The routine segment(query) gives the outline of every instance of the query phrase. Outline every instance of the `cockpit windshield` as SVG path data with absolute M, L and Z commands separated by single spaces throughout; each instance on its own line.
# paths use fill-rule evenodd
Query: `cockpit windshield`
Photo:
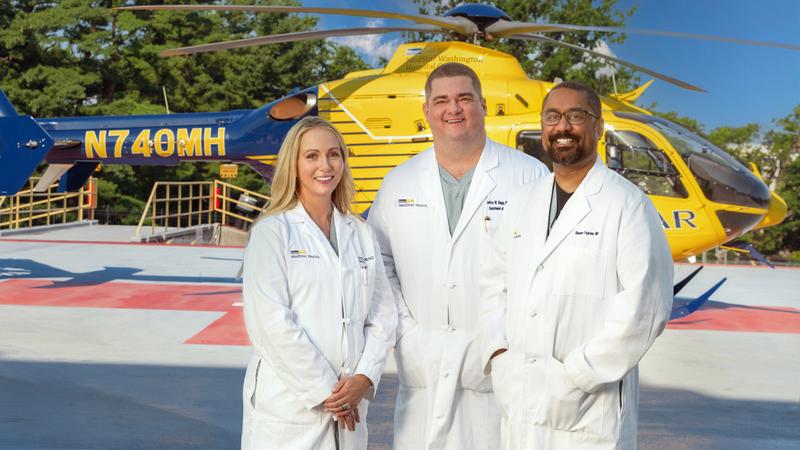
M 647 123 L 658 130 L 678 152 L 696 178 L 705 196 L 715 202 L 768 209 L 771 195 L 766 185 L 747 168 L 730 155 L 701 136 L 665 119 L 638 113 L 622 112 L 614 112 L 619 117 Z

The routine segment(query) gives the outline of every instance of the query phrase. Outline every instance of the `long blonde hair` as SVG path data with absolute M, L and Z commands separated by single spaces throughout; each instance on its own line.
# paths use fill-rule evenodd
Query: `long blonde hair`
M 332 203 L 341 213 L 356 215 L 351 205 L 355 192 L 354 182 L 348 162 L 348 152 L 341 133 L 329 122 L 316 116 L 309 116 L 302 119 L 289 130 L 280 148 L 271 187 L 271 201 L 261 217 L 277 214 L 295 208 L 299 199 L 299 186 L 297 174 L 297 164 L 302 136 L 309 130 L 315 128 L 323 128 L 328 130 L 336 136 L 341 150 L 343 161 L 343 171 L 341 179 L 332 194 Z

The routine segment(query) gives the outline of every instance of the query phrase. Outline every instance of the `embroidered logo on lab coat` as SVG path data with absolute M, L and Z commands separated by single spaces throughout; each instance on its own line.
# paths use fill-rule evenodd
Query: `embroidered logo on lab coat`
M 411 198 L 398 198 L 397 202 L 397 206 L 401 208 L 408 207 L 428 207 L 428 205 L 424 203 L 420 203 L 415 201 L 415 199 Z
M 289 254 L 292 259 L 316 258 L 320 258 L 320 256 L 318 255 L 313 255 L 309 254 L 306 250 L 302 249 L 298 250 L 290 250 Z

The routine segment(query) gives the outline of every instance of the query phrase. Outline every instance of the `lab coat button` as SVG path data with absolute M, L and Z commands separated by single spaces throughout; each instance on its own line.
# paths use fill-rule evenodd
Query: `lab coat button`
M 451 283 L 447 283 L 449 284 L 447 285 L 449 289 L 454 289 L 456 286 L 456 284 L 452 282 Z
M 531 311 L 530 316 L 529 314 L 530 318 L 535 318 L 537 316 L 537 312 L 535 311 Z
M 528 364 L 532 364 L 536 362 L 536 359 L 532 356 L 527 356 L 526 361 Z
M 445 372 L 443 375 L 444 378 L 448 378 L 450 374 L 448 373 L 450 372 Z
M 543 266 L 541 263 L 536 269 L 537 272 L 541 271 L 542 269 L 543 271 Z

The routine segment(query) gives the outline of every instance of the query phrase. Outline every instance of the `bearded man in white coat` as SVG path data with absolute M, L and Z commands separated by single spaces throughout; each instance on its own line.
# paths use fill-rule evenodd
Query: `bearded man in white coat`
M 498 226 L 512 188 L 546 175 L 548 169 L 535 158 L 487 139 L 485 128 L 486 104 L 477 75 L 468 66 L 449 62 L 433 70 L 426 81 L 424 113 L 433 137 L 433 146 L 390 172 L 385 178 L 367 219 L 375 229 L 399 311 L 398 340 L 394 349 L 399 378 L 399 389 L 395 411 L 393 449 L 398 450 L 449 449 L 454 450 L 485 450 L 498 448 L 500 421 L 489 378 L 483 373 L 480 349 L 476 345 L 478 305 L 478 273 L 490 240 Z
M 542 143 L 553 162 L 553 175 L 515 191 L 496 239 L 491 258 L 481 276 L 482 326 L 481 340 L 487 372 L 491 372 L 496 395 L 503 412 L 503 449 L 631 449 L 636 447 L 638 404 L 638 362 L 664 328 L 670 313 L 672 298 L 673 263 L 656 209 L 638 188 L 608 168 L 598 158 L 597 145 L 604 128 L 598 94 L 579 83 L 566 82 L 554 87 L 544 99 L 542 113 Z

